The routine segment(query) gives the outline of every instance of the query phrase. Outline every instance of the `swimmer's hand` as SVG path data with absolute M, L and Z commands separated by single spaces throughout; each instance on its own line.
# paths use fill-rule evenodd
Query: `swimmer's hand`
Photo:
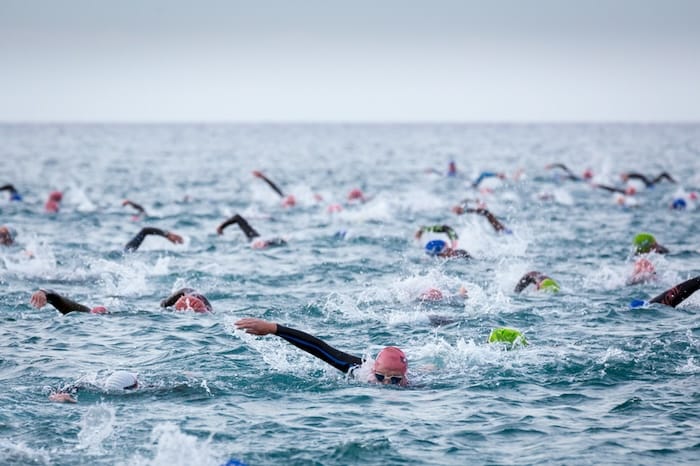
M 262 172 L 256 170 L 252 172 L 253 176 L 257 177 L 258 178 L 262 178 L 265 176 L 262 173 Z
M 239 329 L 243 330 L 247 333 L 261 336 L 271 334 L 275 334 L 277 331 L 277 325 L 276 323 L 254 318 L 244 318 L 235 322 L 235 326 Z
M 465 210 L 462 206 L 455 206 L 453 207 L 452 208 L 452 212 L 458 215 L 464 214 Z
M 183 242 L 183 238 L 175 233 L 169 232 L 166 234 L 166 238 L 170 241 L 175 244 L 182 244 Z
M 38 290 L 32 294 L 30 300 L 30 304 L 36 308 L 39 309 L 47 304 L 47 296 L 43 290 Z

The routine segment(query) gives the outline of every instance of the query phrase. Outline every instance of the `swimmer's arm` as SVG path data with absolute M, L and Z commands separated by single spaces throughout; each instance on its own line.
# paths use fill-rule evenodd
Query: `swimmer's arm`
M 475 213 L 485 216 L 491 225 L 495 230 L 495 231 L 500 232 L 506 230 L 505 226 L 489 211 L 483 208 L 477 209 L 468 209 L 464 212 Z
M 248 239 L 249 240 L 260 236 L 258 232 L 247 222 L 247 220 L 238 214 L 228 219 L 221 224 L 217 228 L 217 234 L 222 235 L 225 228 L 230 225 L 238 223 L 239 227 Z
M 625 190 L 623 189 L 605 185 L 599 184 L 592 184 L 592 186 L 598 188 L 611 192 L 615 192 L 623 194 L 626 194 Z
M 666 291 L 650 300 L 649 303 L 658 303 L 670 306 L 674 308 L 690 296 L 700 288 L 700 276 L 688 280 Z
M 172 306 L 176 303 L 179 298 L 186 294 L 193 292 L 192 288 L 183 288 L 176 291 L 168 297 L 164 299 L 160 302 L 160 307 L 168 307 Z
M 65 315 L 71 312 L 83 312 L 88 313 L 90 312 L 90 308 L 62 296 L 50 290 L 40 289 L 33 294 L 30 300 L 30 302 L 34 307 L 39 308 L 43 307 L 46 303 L 50 304 L 60 312 Z
M 668 181 L 673 183 L 677 183 L 675 179 L 667 172 L 660 173 L 652 182 L 654 185 L 663 179 L 667 179 Z
M 531 284 L 536 283 L 540 275 L 538 272 L 532 271 L 534 272 L 529 272 L 523 275 L 516 286 L 514 292 L 519 293 L 525 289 L 525 288 Z
M 183 242 L 183 238 L 176 234 L 171 232 L 167 232 L 161 229 L 152 227 L 145 227 L 124 247 L 125 251 L 130 252 L 137 250 L 147 235 L 156 235 L 164 237 L 170 241 L 175 244 L 179 244 Z
M 130 200 L 124 200 L 122 204 L 124 206 L 130 206 L 137 210 L 139 213 L 144 215 L 146 214 L 145 210 L 141 205 L 134 202 Z
M 280 188 L 274 183 L 265 176 L 265 175 L 258 171 L 253 171 L 253 175 L 256 177 L 260 178 L 268 184 L 280 197 L 284 197 L 284 195 Z
M 258 319 L 247 318 L 236 321 L 237 328 L 242 329 L 248 333 L 259 335 L 275 334 L 302 350 L 307 352 L 345 373 L 354 367 L 362 365 L 362 359 L 352 355 L 345 353 L 334 348 L 316 337 L 302 331 L 286 327 L 279 324 Z
M 642 181 L 647 187 L 653 184 L 645 175 L 638 173 L 636 173 L 632 172 L 634 173 L 627 173 L 626 176 L 627 179 L 638 179 Z

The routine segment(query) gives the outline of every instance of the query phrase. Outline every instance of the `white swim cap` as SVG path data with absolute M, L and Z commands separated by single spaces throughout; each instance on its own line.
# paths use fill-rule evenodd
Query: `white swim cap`
M 105 380 L 105 387 L 107 390 L 114 391 L 124 390 L 137 388 L 138 384 L 137 374 L 126 371 L 115 371 Z

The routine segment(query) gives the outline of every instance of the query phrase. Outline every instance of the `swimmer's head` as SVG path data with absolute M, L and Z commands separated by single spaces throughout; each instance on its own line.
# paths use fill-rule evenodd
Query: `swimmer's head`
M 528 344 L 525 338 L 521 332 L 517 330 L 510 328 L 501 327 L 493 329 L 489 336 L 488 341 L 490 343 L 508 343 L 513 346 L 520 344 L 523 345 L 527 345 Z
M 421 293 L 418 299 L 421 301 L 439 301 L 443 299 L 443 293 L 439 289 L 431 288 Z
M 52 192 L 51 192 L 48 199 L 51 201 L 58 202 L 60 202 L 62 199 L 62 192 L 58 191 L 54 191 Z
M 633 242 L 636 254 L 644 254 L 653 251 L 660 253 L 667 253 L 668 249 L 658 243 L 653 235 L 649 233 L 639 233 L 634 237 Z
M 282 204 L 285 207 L 292 207 L 296 205 L 296 200 L 294 196 L 292 195 L 288 195 L 283 199 Z
M 373 370 L 373 378 L 377 383 L 386 384 L 406 385 L 408 381 L 406 376 L 408 365 L 406 356 L 402 350 L 396 347 L 391 346 L 385 348 L 379 352 L 374 363 Z
M 672 202 L 671 208 L 677 210 L 681 210 L 686 209 L 687 205 L 686 201 L 682 198 L 676 198 L 678 199 L 674 199 L 673 204 Z
M 443 240 L 430 240 L 425 246 L 425 250 L 427 254 L 432 256 L 436 256 L 442 253 L 447 247 L 447 243 Z
M 584 180 L 591 180 L 593 177 L 593 173 L 591 169 L 589 168 L 587 168 L 583 173 L 582 177 L 583 177 Z
M 97 307 L 93 307 L 90 311 L 91 314 L 107 314 L 108 312 L 108 310 L 103 306 L 95 306 Z
M 0 244 L 9 246 L 13 244 L 16 234 L 15 230 L 11 227 L 7 226 L 0 226 Z
M 105 380 L 105 389 L 112 391 L 129 390 L 138 388 L 138 381 L 136 373 L 125 371 L 115 371 Z
M 550 278 L 546 278 L 539 283 L 538 282 L 537 288 L 541 290 L 555 293 L 560 291 L 560 287 L 558 283 L 554 280 Z
M 202 313 L 209 312 L 210 308 L 201 297 L 195 294 L 189 295 L 187 294 L 182 296 L 176 301 L 175 305 L 175 309 L 179 311 L 193 311 L 198 313 Z
M 348 197 L 347 195 L 348 200 L 359 200 L 364 201 L 364 195 L 362 191 L 358 188 L 354 188 L 349 192 Z

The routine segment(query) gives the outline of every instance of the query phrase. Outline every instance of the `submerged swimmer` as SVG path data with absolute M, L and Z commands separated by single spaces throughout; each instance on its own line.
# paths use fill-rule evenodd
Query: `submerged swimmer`
M 352 377 L 359 377 L 358 369 L 366 362 L 361 358 L 343 352 L 332 347 L 316 337 L 302 331 L 286 327 L 276 323 L 254 318 L 239 319 L 235 324 L 237 328 L 243 330 L 247 333 L 261 336 L 273 334 L 282 338 L 293 345 L 311 354 Z M 408 366 L 407 359 L 403 351 L 396 347 L 388 346 L 379 352 L 366 381 L 371 383 L 390 384 L 404 386 L 408 384 L 407 372 Z
M 73 312 L 78 312 L 94 314 L 104 314 L 108 313 L 107 309 L 103 306 L 98 306 L 91 308 L 71 300 L 49 289 L 40 289 L 33 293 L 30 299 L 31 305 L 38 309 L 44 307 L 47 303 L 50 304 L 63 315 Z
M 175 309 L 179 311 L 186 311 L 191 310 L 198 313 L 213 312 L 212 306 L 205 296 L 190 288 L 183 288 L 176 291 L 168 297 L 161 301 L 160 306 L 163 307 L 167 307 L 174 306 Z
M 277 246 L 282 246 L 287 244 L 286 240 L 279 238 L 274 238 L 266 240 L 261 240 L 259 234 L 247 221 L 247 220 L 238 214 L 237 214 L 222 223 L 217 227 L 217 232 L 219 235 L 223 235 L 224 229 L 231 224 L 237 224 L 245 235 L 253 248 L 258 249 Z
M 155 235 L 164 237 L 174 244 L 182 244 L 184 239 L 180 236 L 172 232 L 166 231 L 153 227 L 146 227 L 141 229 L 139 233 L 125 245 L 124 252 L 132 252 L 138 249 L 147 235 Z
M 685 281 L 663 292 L 649 301 L 637 300 L 633 300 L 630 304 L 631 307 L 641 307 L 648 304 L 657 303 L 672 307 L 676 307 L 700 288 L 700 275 L 691 279 Z
M 445 241 L 441 240 L 431 240 L 426 244 L 425 249 L 426 254 L 434 257 L 447 258 L 463 258 L 468 259 L 472 257 L 465 249 L 456 249 L 449 247 Z
M 515 293 L 520 293 L 531 284 L 535 284 L 536 289 L 552 292 L 558 292 L 560 288 L 559 284 L 548 276 L 537 271 L 530 271 L 522 276 L 515 288 Z

